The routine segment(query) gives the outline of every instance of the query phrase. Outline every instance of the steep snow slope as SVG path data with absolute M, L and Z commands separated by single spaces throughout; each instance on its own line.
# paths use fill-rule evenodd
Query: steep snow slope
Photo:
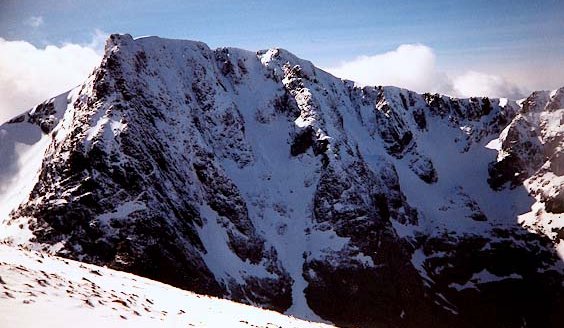
M 86 82 L 68 94 L 57 97 L 0 127 L 0 147 L 13 155 L 0 166 L 1 197 L 12 199 L 3 206 L 2 237 L 70 258 L 126 270 L 190 290 L 229 298 L 309 319 L 324 319 L 343 326 L 436 327 L 557 326 L 564 312 L 562 277 L 563 263 L 554 250 L 562 238 L 562 213 L 558 212 L 561 190 L 562 90 L 534 95 L 526 102 L 483 98 L 458 99 L 388 87 L 356 87 L 353 82 L 340 80 L 281 49 L 253 52 L 230 48 L 211 49 L 199 42 L 111 35 L 103 61 Z M 28 129 L 38 136 L 27 143 L 22 136 Z M 37 160 L 22 166 L 29 154 L 37 154 Z M 22 184 L 12 176 L 26 177 Z
M 96 266 L 55 257 L 36 252 L 0 244 L 0 315 L 3 328 L 48 327 L 137 327 L 260 327 L 268 328 L 281 327 L 330 327 L 324 324 L 307 322 L 284 316 L 278 313 L 211 297 L 195 294 L 141 277 Z
M 72 92 L 67 92 L 36 107 L 30 112 L 27 121 L 21 116 L 2 126 L 0 133 L 0 177 L 0 218 L 5 218 L 24 201 L 28 198 L 30 192 L 37 180 L 45 152 L 51 140 L 50 136 L 46 134 L 62 117 L 67 107 L 67 100 L 72 100 Z

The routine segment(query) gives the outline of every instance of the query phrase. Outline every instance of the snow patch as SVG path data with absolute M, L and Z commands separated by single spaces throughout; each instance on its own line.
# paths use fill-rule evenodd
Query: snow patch
M 514 273 L 504 276 L 498 276 L 489 272 L 489 271 L 485 269 L 475 274 L 463 285 L 456 283 L 452 283 L 448 286 L 455 289 L 459 291 L 470 288 L 475 289 L 480 289 L 475 285 L 480 284 L 488 283 L 510 279 L 524 279 L 521 275 Z

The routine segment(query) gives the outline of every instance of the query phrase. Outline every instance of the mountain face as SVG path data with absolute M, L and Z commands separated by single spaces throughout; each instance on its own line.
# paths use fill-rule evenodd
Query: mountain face
M 560 327 L 564 321 L 564 186 L 564 88 L 550 92 L 536 92 L 522 101 L 481 98 L 459 99 L 434 94 L 420 94 L 393 87 L 361 87 L 331 75 L 281 49 L 253 52 L 231 48 L 209 49 L 204 43 L 148 37 L 134 40 L 128 35 L 111 35 L 102 62 L 83 85 L 43 103 L 0 127 L 0 237 L 4 240 L 78 260 L 142 275 L 186 289 L 265 307 L 306 319 L 329 321 L 340 326 L 375 327 Z

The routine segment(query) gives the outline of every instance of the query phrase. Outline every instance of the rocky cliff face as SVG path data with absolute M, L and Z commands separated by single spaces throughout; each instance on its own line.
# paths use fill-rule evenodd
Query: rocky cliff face
M 541 327 L 560 326 L 564 320 L 563 263 L 555 250 L 564 246 L 562 126 L 564 90 L 535 93 L 522 102 L 483 98 L 458 99 L 388 87 L 356 87 L 353 82 L 340 80 L 281 49 L 253 52 L 230 48 L 212 49 L 198 42 L 111 35 L 103 61 L 84 84 L 27 112 L 0 127 L 0 149 L 6 156 L 0 163 L 0 211 L 5 239 L 80 260 L 140 274 L 198 292 L 217 295 L 314 320 L 326 320 L 342 326 L 383 327 Z

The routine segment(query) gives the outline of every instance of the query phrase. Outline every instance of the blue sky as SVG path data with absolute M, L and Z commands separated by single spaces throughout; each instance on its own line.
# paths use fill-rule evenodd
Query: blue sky
M 40 49 L 52 44 L 59 47 L 65 44 L 90 45 L 96 30 L 105 33 L 129 33 L 134 36 L 153 35 L 164 37 L 205 41 L 210 47 L 233 46 L 253 50 L 275 47 L 283 47 L 323 68 L 337 68 L 362 56 L 369 57 L 396 51 L 400 45 L 423 45 L 432 52 L 434 69 L 447 75 L 452 80 L 471 71 L 496 77 L 514 84 L 524 92 L 534 89 L 550 89 L 564 85 L 564 0 L 526 1 L 482 1 L 252 1 L 156 1 L 152 0 L 130 1 L 86 1 L 78 0 L 32 1 L 0 0 L 0 37 L 6 42 L 23 40 Z
M 174 38 L 201 40 L 214 47 L 227 45 L 251 49 L 259 49 L 277 46 L 286 48 L 300 56 L 311 60 L 323 66 L 330 65 L 359 56 L 385 52 L 405 43 L 422 43 L 431 47 L 444 59 L 446 64 L 463 62 L 461 55 L 472 57 L 479 61 L 499 60 L 506 57 L 517 61 L 534 59 L 539 56 L 562 60 L 564 53 L 564 0 L 532 1 L 325 1 L 108 1 L 104 0 L 90 1 L 59 0 L 55 1 L 23 1 L 3 0 L 0 4 L 0 37 L 9 40 L 26 40 L 38 46 L 68 42 L 80 43 L 89 41 L 95 28 L 110 33 L 114 32 L 129 33 L 134 36 L 151 35 Z M 41 28 L 31 29 L 23 22 L 33 16 L 44 18 Z

